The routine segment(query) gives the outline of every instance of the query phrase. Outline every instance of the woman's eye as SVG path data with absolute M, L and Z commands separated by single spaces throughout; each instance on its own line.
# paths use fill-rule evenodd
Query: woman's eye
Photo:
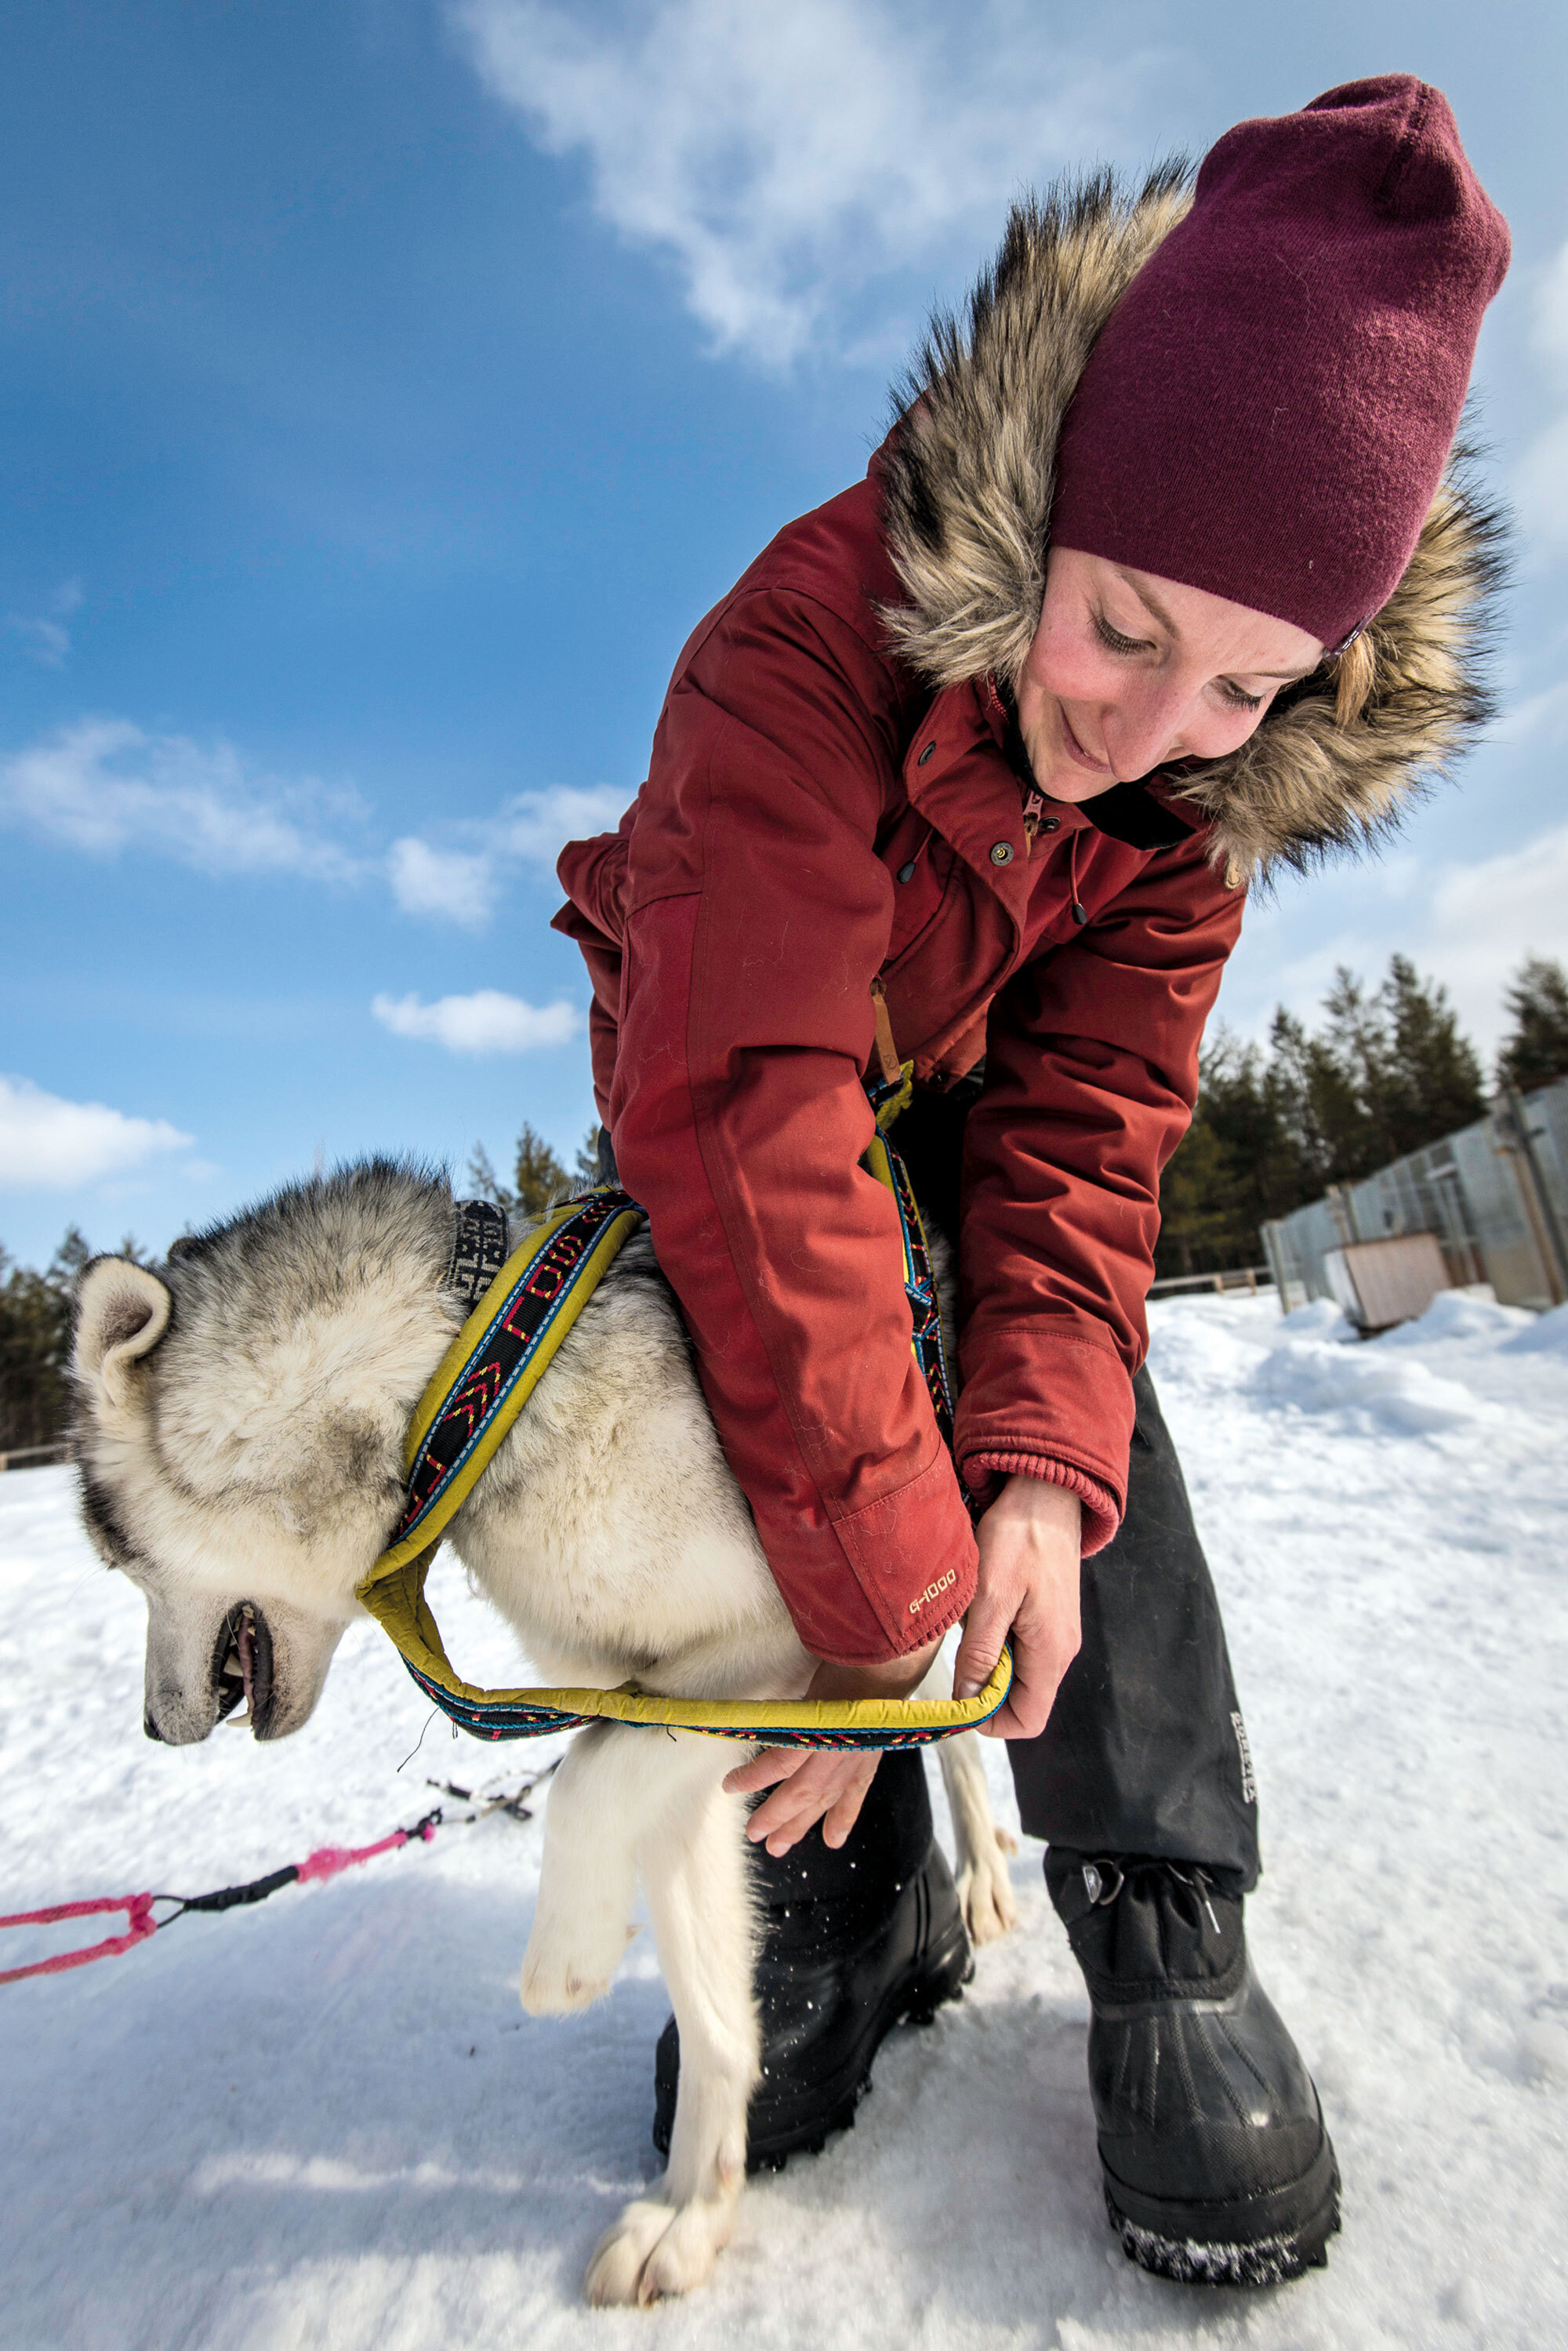
M 1112 652 L 1124 655 L 1136 653 L 1148 649 L 1144 641 L 1126 636 L 1118 631 L 1100 613 L 1094 614 L 1094 627 L 1103 643 Z
M 1220 690 L 1226 701 L 1234 707 L 1245 710 L 1260 708 L 1265 699 L 1264 694 L 1249 695 L 1229 681 L 1223 681 L 1220 685 Z

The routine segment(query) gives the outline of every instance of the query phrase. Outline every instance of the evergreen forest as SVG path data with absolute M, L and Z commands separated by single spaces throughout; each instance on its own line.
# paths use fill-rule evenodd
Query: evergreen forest
M 1375 987 L 1343 968 L 1337 973 L 1314 1029 L 1282 1008 L 1276 1012 L 1266 1045 L 1239 1040 L 1220 1027 L 1204 1049 L 1195 1119 L 1164 1175 L 1157 1276 L 1227 1270 L 1260 1262 L 1260 1226 L 1322 1196 L 1328 1185 L 1354 1180 L 1483 1116 L 1489 1081 L 1442 988 L 1397 955 Z M 69 1427 L 68 1362 L 73 1282 L 92 1251 L 73 1226 L 44 1271 L 18 1266 L 0 1248 L 0 1453 L 59 1442 Z M 1527 1092 L 1568 1074 L 1568 976 L 1560 963 L 1533 956 L 1525 959 L 1506 993 L 1509 1024 L 1491 1081 Z M 568 1167 L 541 1136 L 525 1123 L 504 1180 L 479 1149 L 466 1169 L 473 1193 L 533 1215 L 597 1174 L 592 1129 Z M 147 1260 L 129 1236 L 120 1252 Z

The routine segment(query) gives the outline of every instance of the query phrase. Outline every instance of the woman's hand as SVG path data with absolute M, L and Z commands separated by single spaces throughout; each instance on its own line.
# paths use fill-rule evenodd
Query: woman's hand
M 730 1792 L 749 1793 L 770 1785 L 776 1792 L 751 1813 L 747 1836 L 777 1857 L 786 1853 L 821 1819 L 825 1844 L 841 1847 L 851 1834 L 878 1764 L 879 1750 L 789 1748 L 766 1750 L 727 1775 L 723 1784 Z M 819 1663 L 806 1694 L 810 1698 L 904 1698 L 912 1694 L 925 1677 L 941 1647 L 940 1641 L 883 1665 L 857 1667 Z
M 1032 1738 L 1043 1730 L 1062 1677 L 1080 1646 L 1081 1503 L 1073 1491 L 1044 1479 L 1015 1473 L 980 1520 L 978 1581 L 955 1668 L 955 1696 L 967 1698 L 982 1689 L 995 1668 L 1004 1641 L 1010 1637 L 1015 1674 L 1008 1701 L 981 1729 L 992 1738 Z
M 1043 1729 L 1062 1676 L 1080 1647 L 1081 1504 L 1075 1493 L 1044 1479 L 1014 1474 L 979 1522 L 979 1579 L 955 1668 L 955 1695 L 976 1696 L 993 1673 L 1004 1641 L 1011 1639 L 1015 1675 L 1007 1704 L 981 1728 L 992 1738 L 1031 1738 Z M 747 1834 L 777 1857 L 788 1852 L 821 1819 L 826 1844 L 841 1847 L 852 1829 L 879 1761 L 877 1750 L 768 1749 L 727 1775 L 723 1785 L 731 1792 L 749 1793 L 769 1786 L 775 1791 L 750 1816 Z M 820 1663 L 806 1693 L 812 1698 L 907 1697 L 920 1685 L 940 1648 L 940 1642 L 884 1665 L 858 1668 Z

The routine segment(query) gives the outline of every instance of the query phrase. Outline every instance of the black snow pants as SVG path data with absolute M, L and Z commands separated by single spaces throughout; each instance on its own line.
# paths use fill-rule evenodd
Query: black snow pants
M 1113 1541 L 1082 1565 L 1082 1645 L 1061 1686 L 1047 1729 L 1033 1740 L 1009 1741 L 1009 1755 L 1023 1828 L 1069 1855 L 1135 1854 L 1203 1865 L 1225 1874 L 1239 1893 L 1251 1890 L 1260 1872 L 1256 1792 L 1218 1607 L 1175 1450 L 1146 1366 L 1134 1376 L 1135 1420 L 1124 1520 Z M 924 1214 L 961 1249 L 959 1197 L 964 1124 L 979 1086 L 971 1078 L 943 1092 L 919 1088 L 891 1138 L 904 1159 Z
M 1255 1786 L 1216 1595 L 1190 1510 L 1183 1475 L 1146 1367 L 1134 1380 L 1136 1412 L 1124 1520 L 1113 1542 L 1082 1565 L 1082 1646 L 1063 1680 L 1044 1732 L 1008 1745 L 1023 1828 L 1053 1846 L 1056 1865 L 1075 1855 L 1134 1854 L 1207 1865 L 1242 1894 L 1255 1886 L 1260 1869 Z M 963 1125 L 980 1088 L 971 1078 L 943 1092 L 919 1088 L 894 1134 L 926 1217 L 958 1246 Z M 861 1820 L 874 1846 L 892 1856 L 925 1844 L 931 1831 L 925 1772 L 918 1752 L 886 1755 Z M 832 1852 L 810 1834 L 814 1891 L 831 1891 L 836 1874 L 862 1865 L 867 1849 L 862 1834 Z M 601 1180 L 617 1180 L 610 1137 L 600 1134 Z

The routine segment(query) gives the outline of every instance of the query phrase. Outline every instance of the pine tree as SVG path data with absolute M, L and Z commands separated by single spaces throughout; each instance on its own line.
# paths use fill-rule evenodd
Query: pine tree
M 516 1199 L 522 1214 L 539 1217 L 560 1197 L 570 1192 L 570 1182 L 566 1168 L 548 1143 L 526 1122 L 517 1139 L 515 1158 Z
M 1267 1052 L 1220 1032 L 1201 1057 L 1198 1102 L 1192 1128 L 1165 1173 L 1157 1270 L 1162 1274 L 1238 1266 L 1254 1261 L 1260 1227 L 1320 1197 L 1331 1185 L 1354 1182 L 1481 1117 L 1485 1110 L 1480 1064 L 1440 986 L 1422 978 L 1408 959 L 1396 955 L 1385 980 L 1374 990 L 1346 967 L 1339 967 L 1324 1001 L 1325 1024 L 1316 1034 L 1281 1007 L 1274 1014 Z M 1568 985 L 1556 974 L 1561 998 L 1534 980 L 1530 1002 L 1563 1005 L 1568 1040 Z
M 1201 1057 L 1199 1107 L 1224 1150 L 1239 1188 L 1239 1209 L 1245 1229 L 1243 1250 L 1251 1249 L 1257 1226 L 1295 1207 L 1314 1177 L 1300 1143 L 1286 1072 L 1278 1059 L 1268 1058 L 1255 1043 L 1240 1043 L 1222 1027 Z
M 1462 1032 L 1442 986 L 1421 978 L 1407 958 L 1395 954 L 1377 1000 L 1383 1024 L 1382 1063 L 1376 1073 L 1381 1098 L 1368 1106 L 1388 1144 L 1387 1160 L 1422 1148 L 1483 1117 L 1486 1106 L 1482 1071 L 1476 1050 Z
M 57 1444 L 68 1431 L 72 1400 L 68 1372 L 75 1279 L 91 1254 L 79 1230 L 70 1227 L 46 1273 L 14 1266 L 5 1253 L 0 1253 L 0 1451 Z
M 558 1200 L 570 1195 L 573 1187 L 572 1178 L 550 1145 L 526 1122 L 516 1145 L 513 1182 L 508 1186 L 500 1181 L 482 1145 L 476 1145 L 469 1157 L 468 1178 L 477 1194 L 496 1203 L 507 1214 L 538 1217 Z M 580 1171 L 582 1154 L 579 1151 L 578 1163 Z
M 1385 1110 L 1387 1098 L 1391 1056 L 1382 990 L 1368 994 L 1361 977 L 1341 966 L 1324 999 L 1327 1029 L 1309 1048 L 1318 1115 L 1325 1143 L 1325 1181 L 1346 1182 L 1366 1176 L 1395 1155 Z
M 516 1195 L 502 1184 L 483 1145 L 476 1144 L 471 1151 L 466 1172 L 473 1196 L 493 1203 L 508 1216 L 515 1211 L 517 1205 Z
M 1200 1109 L 1166 1170 L 1161 1186 L 1160 1270 L 1186 1275 L 1239 1261 L 1236 1253 L 1239 1242 L 1249 1263 L 1249 1222 L 1235 1166 L 1222 1142 Z
M 1319 1196 L 1329 1184 L 1359 1178 L 1380 1163 L 1381 1142 L 1366 1109 L 1366 1065 L 1370 1046 L 1360 983 L 1342 968 L 1326 1001 L 1331 1021 L 1326 1035 L 1310 1036 L 1301 1021 L 1280 1008 L 1271 1025 L 1270 1045 L 1283 1121 L 1294 1145 L 1306 1199 Z
M 1560 962 L 1532 955 L 1526 958 L 1507 991 L 1505 1001 L 1514 1025 L 1500 1050 L 1497 1066 L 1498 1083 L 1528 1092 L 1568 1075 L 1568 977 Z

